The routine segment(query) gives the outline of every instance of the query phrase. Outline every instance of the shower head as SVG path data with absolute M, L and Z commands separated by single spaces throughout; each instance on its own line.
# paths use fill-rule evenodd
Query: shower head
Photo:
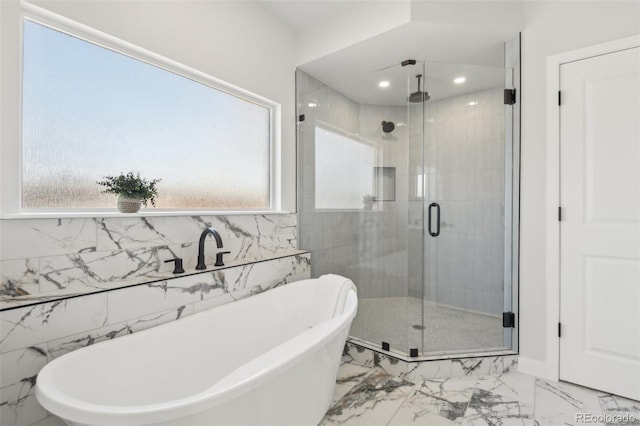
M 421 80 L 422 76 L 423 75 L 419 74 L 415 77 L 418 79 L 418 91 L 411 93 L 408 100 L 412 103 L 419 103 L 427 101 L 431 98 L 430 97 L 429 93 L 425 91 L 421 91 Z
M 382 129 L 384 133 L 392 133 L 395 128 L 395 124 L 392 122 L 382 121 L 381 126 L 382 124 Z

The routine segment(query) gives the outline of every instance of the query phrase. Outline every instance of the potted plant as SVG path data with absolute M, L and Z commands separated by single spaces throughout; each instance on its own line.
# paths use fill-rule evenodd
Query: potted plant
M 118 200 L 117 205 L 120 212 L 125 213 L 137 213 L 143 203 L 146 208 L 148 201 L 155 207 L 156 198 L 158 194 L 156 186 L 160 179 L 149 180 L 145 178 L 140 178 L 140 173 L 129 172 L 126 174 L 121 173 L 119 176 L 104 176 L 103 180 L 96 182 L 100 185 L 106 188 L 102 193 L 112 193 L 118 195 Z

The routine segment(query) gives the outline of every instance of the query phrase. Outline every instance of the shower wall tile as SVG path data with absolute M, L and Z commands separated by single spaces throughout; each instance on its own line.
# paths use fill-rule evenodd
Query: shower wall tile
M 36 377 L 41 368 L 48 362 L 71 351 L 96 343 L 120 337 L 188 316 L 206 309 L 235 301 L 292 282 L 310 277 L 310 253 L 300 253 L 245 265 L 194 275 L 174 278 L 147 285 L 115 289 L 102 293 L 81 295 L 70 299 L 48 302 L 33 306 L 26 306 L 0 312 L 0 420 L 2 424 L 27 426 L 47 418 L 47 413 L 38 403 L 34 395 Z

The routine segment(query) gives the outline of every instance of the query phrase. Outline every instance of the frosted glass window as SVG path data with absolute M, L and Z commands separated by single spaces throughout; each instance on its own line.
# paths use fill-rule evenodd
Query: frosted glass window
M 96 181 L 105 176 L 134 171 L 149 179 L 160 178 L 157 207 L 175 209 L 270 209 L 271 108 L 230 94 L 161 68 L 79 39 L 36 23 L 26 20 L 24 24 L 22 206 L 27 209 L 60 209 L 115 208 L 115 195 L 101 193 Z
M 318 127 L 315 128 L 315 204 L 317 209 L 365 209 L 364 196 L 373 197 L 374 185 L 374 168 L 376 161 L 376 152 L 375 147 L 359 140 Z

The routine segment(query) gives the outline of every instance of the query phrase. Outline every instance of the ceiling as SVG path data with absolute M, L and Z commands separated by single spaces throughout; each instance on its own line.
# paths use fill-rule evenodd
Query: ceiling
M 410 59 L 425 61 L 426 89 L 430 94 L 432 100 L 440 99 L 504 85 L 505 78 L 504 61 L 504 41 L 513 36 L 513 29 L 498 25 L 488 25 L 483 22 L 429 22 L 422 20 L 413 20 L 405 24 L 302 65 L 300 69 L 357 102 L 364 104 L 389 105 L 401 105 L 406 103 L 408 94 L 417 90 L 416 74 L 422 74 L 422 65 L 403 67 L 399 65 L 403 60 Z M 294 1 L 261 0 L 261 4 L 288 26 L 300 33 L 308 27 L 319 28 L 337 14 L 344 13 L 357 5 L 357 1 L 314 0 Z M 459 76 L 466 76 L 466 82 L 460 85 L 454 84 L 453 79 Z M 390 81 L 390 87 L 381 90 L 377 84 L 382 80 Z
M 339 15 L 354 6 L 353 1 L 329 0 L 258 0 L 260 4 L 268 10 L 294 31 L 299 32 L 303 31 L 308 27 L 329 20 L 333 16 Z

